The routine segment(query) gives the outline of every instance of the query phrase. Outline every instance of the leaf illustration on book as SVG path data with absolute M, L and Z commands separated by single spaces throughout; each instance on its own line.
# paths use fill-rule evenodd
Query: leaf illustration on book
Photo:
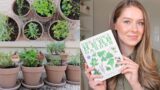
M 107 71 L 110 71 L 111 69 L 111 67 L 107 67 L 109 66 L 106 67 Z
M 99 52 L 98 53 L 99 58 L 100 57 L 102 61 L 106 61 L 108 58 L 112 58 L 114 56 L 109 52 L 105 52 L 107 51 L 103 50 Z
M 113 58 L 109 58 L 111 59 L 108 59 L 107 65 L 111 66 L 111 68 L 113 68 L 115 63 L 115 60 Z
M 94 75 L 100 75 L 101 74 L 98 70 L 94 70 Z
M 99 57 L 101 58 L 101 61 L 106 61 L 107 59 L 106 55 L 106 51 L 104 50 L 97 52 Z
M 93 55 L 92 59 L 90 64 L 93 66 L 94 66 L 98 65 L 97 58 L 96 60 L 96 55 Z

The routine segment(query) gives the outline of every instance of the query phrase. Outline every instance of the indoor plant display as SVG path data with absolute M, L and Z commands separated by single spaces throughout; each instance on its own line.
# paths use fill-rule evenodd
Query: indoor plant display
M 63 20 L 57 20 L 59 21 L 55 21 L 50 25 L 49 32 L 48 32 L 51 38 L 52 38 L 59 41 L 63 40 L 68 36 L 69 32 L 69 25 L 67 21 Z
M 79 20 L 80 14 L 80 0 L 61 0 L 59 4 L 59 9 L 60 13 L 64 19 L 65 18 L 67 20 L 71 21 L 75 20 Z
M 44 58 L 44 54 L 43 56 L 42 52 L 38 52 L 36 49 L 32 48 L 30 49 L 23 49 L 25 50 L 21 52 L 20 55 L 20 59 L 22 63 L 22 70 L 24 78 L 24 82 L 25 84 L 35 86 L 40 84 L 41 75 L 43 71 L 43 67 L 42 63 Z M 40 59 L 40 61 L 38 56 L 42 56 L 43 58 Z
M 15 64 L 11 57 L 12 57 L 11 53 L 4 53 L 0 52 L 0 87 L 3 88 L 8 88 L 6 89 L 12 88 L 16 86 L 17 79 L 18 77 L 19 69 L 20 69 L 18 65 Z M 18 59 L 17 60 L 18 62 Z
M 50 20 L 55 13 L 56 11 L 56 6 L 54 2 L 52 1 L 54 0 L 34 0 L 33 4 L 32 4 L 34 11 L 39 15 L 36 17 L 39 17 L 39 20 L 43 22 Z M 44 17 L 48 17 L 49 18 L 44 18 Z
M 25 24 L 23 29 L 23 33 L 25 37 L 31 40 L 35 40 L 41 37 L 43 33 L 43 27 L 41 23 L 35 20 L 30 20 L 32 21 L 29 21 Z
M 0 41 L 14 41 L 19 37 L 20 33 L 18 25 L 15 20 L 11 18 L 4 15 L 0 14 L 0 29 L 1 27 L 0 34 Z
M 26 0 L 15 0 L 12 7 L 14 13 L 19 16 L 24 16 L 25 17 L 29 15 L 30 11 L 30 3 Z
M 47 46 L 48 55 L 47 53 L 46 58 L 48 63 L 45 65 L 45 67 L 47 75 L 47 81 L 51 83 L 58 84 L 60 84 L 62 81 L 63 77 L 65 73 L 66 68 L 66 64 L 65 66 L 62 62 L 61 56 L 60 58 L 60 51 L 61 53 L 64 49 L 63 42 L 54 42 L 52 43 Z
M 81 76 L 80 69 L 80 54 L 76 54 L 78 55 L 71 55 L 69 59 L 68 65 L 66 71 L 66 76 L 67 80 L 71 82 L 80 83 L 80 74 Z

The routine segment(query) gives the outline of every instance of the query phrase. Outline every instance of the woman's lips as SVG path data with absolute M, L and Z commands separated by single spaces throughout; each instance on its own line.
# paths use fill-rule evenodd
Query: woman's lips
M 138 36 L 136 35 L 129 35 L 128 37 L 133 40 L 137 40 L 138 38 Z

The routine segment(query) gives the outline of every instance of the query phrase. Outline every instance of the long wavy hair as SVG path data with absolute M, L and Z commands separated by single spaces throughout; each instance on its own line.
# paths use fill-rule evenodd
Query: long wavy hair
M 150 28 L 149 19 L 146 11 L 141 3 L 136 0 L 122 0 L 117 6 L 114 11 L 111 18 L 110 23 L 110 27 L 111 29 L 115 29 L 114 26 L 114 25 L 121 14 L 125 8 L 132 6 L 139 8 L 142 11 L 144 20 L 144 33 L 140 42 L 137 44 L 135 49 L 136 53 L 135 57 L 135 61 L 139 66 L 138 77 L 139 75 L 138 79 L 142 87 L 143 87 L 148 90 L 160 90 L 160 77 L 158 73 L 158 70 L 155 58 L 152 51 L 150 37 Z M 115 90 L 117 84 L 118 76 L 117 76 L 108 80 L 108 90 Z M 118 42 L 118 35 L 116 30 L 112 30 L 117 40 Z

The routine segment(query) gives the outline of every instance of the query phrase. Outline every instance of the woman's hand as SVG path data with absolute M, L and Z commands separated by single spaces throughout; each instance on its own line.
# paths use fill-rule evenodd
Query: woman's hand
M 87 64 L 85 64 L 85 73 L 89 81 L 89 86 L 94 90 L 106 90 L 106 81 L 95 81 L 94 79 L 102 77 L 99 75 L 93 75 L 92 76 L 91 71 L 95 69 L 93 67 L 89 68 Z
M 119 63 L 124 65 L 123 66 L 121 71 L 122 75 L 123 73 L 130 84 L 133 90 L 143 90 L 143 89 L 140 84 L 138 80 L 138 75 L 139 65 L 137 64 L 127 57 L 123 56 L 123 61 L 122 61 Z

